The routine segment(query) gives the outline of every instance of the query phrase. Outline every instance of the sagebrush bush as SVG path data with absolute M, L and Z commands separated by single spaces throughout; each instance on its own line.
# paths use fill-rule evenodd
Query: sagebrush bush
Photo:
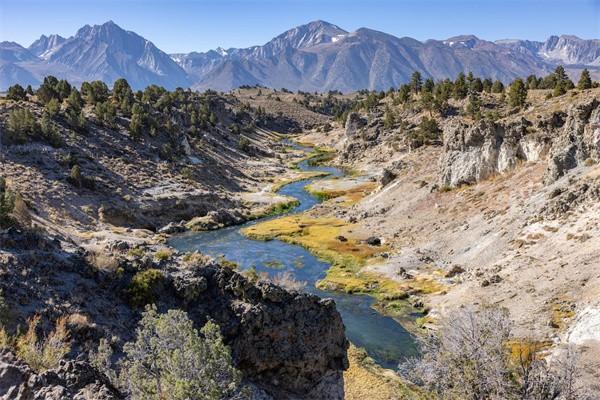
M 158 269 L 149 269 L 144 271 L 136 273 L 133 277 L 127 290 L 130 303 L 134 306 L 144 306 L 155 301 L 155 293 L 163 283 L 164 279 L 164 275 Z
M 209 320 L 198 333 L 185 312 L 178 310 L 170 310 L 164 314 L 158 314 L 155 306 L 147 306 L 136 332 L 136 339 L 124 346 L 125 357 L 121 373 L 122 379 L 133 400 L 215 400 L 227 398 L 234 393 L 239 384 L 241 375 L 239 371 L 233 367 L 230 349 L 225 345 L 218 326 Z
M 545 347 L 536 341 L 517 341 L 512 336 L 512 323 L 506 310 L 483 306 L 481 309 L 467 308 L 455 311 L 442 321 L 435 333 L 421 339 L 421 357 L 408 360 L 400 365 L 400 372 L 405 378 L 437 395 L 441 399 L 540 400 L 565 399 L 571 400 L 588 399 L 582 391 L 576 390 L 574 384 L 577 377 L 577 356 L 571 348 L 550 360 L 546 360 L 542 351 Z

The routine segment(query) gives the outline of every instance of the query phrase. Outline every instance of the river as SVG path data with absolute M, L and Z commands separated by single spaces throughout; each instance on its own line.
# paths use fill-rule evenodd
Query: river
M 288 271 L 298 280 L 307 282 L 306 291 L 324 298 L 333 298 L 344 322 L 347 337 L 354 345 L 364 348 L 377 363 L 386 368 L 396 368 L 399 361 L 409 356 L 417 355 L 414 339 L 397 321 L 390 317 L 382 315 L 372 308 L 375 299 L 366 295 L 356 295 L 320 290 L 315 287 L 315 282 L 324 277 L 329 264 L 320 260 L 304 248 L 277 240 L 267 241 L 258 241 L 247 238 L 240 233 L 240 229 L 269 219 L 281 217 L 280 215 L 256 220 L 239 225 L 206 232 L 187 232 L 170 238 L 169 245 L 181 251 L 197 251 L 216 257 L 223 257 L 238 264 L 241 270 L 254 267 L 259 272 L 265 272 L 270 275 L 281 272 Z M 282 187 L 278 193 L 296 198 L 301 203 L 289 213 L 297 213 L 307 210 L 320 201 L 303 188 L 314 180 L 323 178 L 314 178 L 291 183 Z M 312 166 L 305 160 L 298 165 L 300 169 L 308 171 L 324 171 L 333 176 L 343 176 L 344 172 L 340 169 L 328 166 Z M 294 146 L 306 152 L 312 149 L 302 146 Z

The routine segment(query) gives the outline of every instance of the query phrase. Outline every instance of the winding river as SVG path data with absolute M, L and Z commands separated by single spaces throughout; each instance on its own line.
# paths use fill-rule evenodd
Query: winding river
M 270 275 L 288 270 L 296 279 L 307 282 L 306 291 L 324 298 L 333 298 L 344 322 L 348 339 L 357 346 L 364 348 L 377 363 L 386 368 L 396 368 L 399 361 L 406 357 L 416 355 L 416 350 L 413 338 L 395 319 L 380 314 L 372 308 L 375 299 L 365 295 L 354 295 L 320 290 L 315 287 L 315 283 L 324 276 L 329 264 L 320 260 L 304 248 L 277 240 L 267 241 L 258 241 L 247 238 L 240 233 L 241 228 L 280 216 L 252 221 L 240 226 L 234 226 L 206 232 L 189 232 L 174 236 L 170 239 L 169 244 L 180 251 L 198 251 L 216 257 L 222 256 L 226 259 L 237 263 L 242 270 L 253 267 L 259 272 L 265 272 Z M 282 187 L 279 192 L 284 195 L 297 198 L 300 203 L 291 213 L 297 213 L 307 210 L 320 201 L 303 188 L 316 178 L 291 183 Z M 310 166 L 306 160 L 299 163 L 299 168 L 306 171 L 324 171 L 333 176 L 343 176 L 344 172 L 338 168 L 326 166 Z M 295 145 L 298 149 L 308 152 L 313 149 L 306 147 Z

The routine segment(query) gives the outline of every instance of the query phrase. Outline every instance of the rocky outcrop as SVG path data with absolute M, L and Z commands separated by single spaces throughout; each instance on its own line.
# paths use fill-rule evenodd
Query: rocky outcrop
M 479 121 L 473 125 L 469 125 L 458 119 L 450 121 L 444 130 L 444 153 L 441 160 L 441 186 L 454 187 L 464 184 L 470 184 L 486 178 L 496 173 L 507 171 L 515 166 L 520 160 L 527 161 L 537 161 L 545 155 L 549 148 L 549 140 L 547 136 L 536 131 L 527 120 L 523 119 L 510 123 L 502 124 L 486 121 Z
M 205 278 L 208 283 L 207 288 L 190 309 L 191 315 L 200 314 L 208 315 L 219 323 L 232 349 L 234 359 L 250 380 L 259 383 L 280 398 L 293 397 L 343 399 L 342 371 L 348 367 L 346 352 L 348 346 L 342 321 L 333 301 L 302 293 L 291 293 L 270 283 L 253 284 L 231 269 L 209 266 L 195 271 L 194 275 Z
M 176 253 L 167 260 L 157 260 L 147 254 L 138 256 L 127 255 L 126 246 L 110 246 L 119 272 L 113 273 L 87 262 L 86 252 L 77 246 L 41 235 L 13 230 L 0 234 L 0 287 L 14 317 L 9 327 L 10 332 L 34 313 L 40 314 L 44 322 L 52 321 L 61 316 L 77 315 L 85 317 L 71 331 L 73 354 L 80 354 L 94 348 L 102 336 L 118 337 L 114 347 L 116 355 L 125 342 L 132 340 L 142 309 L 130 306 L 128 291 L 132 277 L 141 270 L 155 268 L 161 271 L 163 279 L 152 291 L 153 300 L 160 311 L 176 308 L 185 310 L 199 328 L 210 318 L 219 324 L 226 342 L 231 348 L 235 364 L 243 373 L 247 381 L 265 389 L 277 399 L 343 399 L 342 371 L 348 367 L 346 352 L 348 346 L 341 318 L 333 302 L 308 294 L 288 291 L 269 283 L 253 283 L 229 267 L 222 266 L 207 257 L 199 257 L 193 262 Z M 42 326 L 49 327 L 53 324 L 46 323 Z
M 557 136 L 553 141 L 553 145 L 549 155 L 546 182 L 550 183 L 555 181 L 564 175 L 567 171 L 580 165 L 589 160 L 597 163 L 600 159 L 600 103 L 597 99 L 593 99 L 592 101 L 572 107 L 568 112 L 560 129 Z
M 78 361 L 62 361 L 57 368 L 38 373 L 34 371 L 26 364 L 18 359 L 13 353 L 6 349 L 0 349 L 0 399 L 13 400 L 61 400 L 65 399 L 86 400 L 116 400 L 125 398 L 109 381 L 105 376 L 86 362 Z
M 600 158 L 600 102 L 596 99 L 573 106 L 566 113 L 554 112 L 547 118 L 533 123 L 523 118 L 518 120 L 498 122 L 480 121 L 470 125 L 459 119 L 451 120 L 444 128 L 444 152 L 440 161 L 441 185 L 451 187 L 473 183 L 495 174 L 504 172 L 512 168 L 520 161 L 536 161 L 547 159 L 546 183 L 551 183 L 563 176 L 570 170 L 587 162 L 598 162 Z
M 358 134 L 362 128 L 367 125 L 367 120 L 359 115 L 359 114 L 355 112 L 349 113 L 345 123 L 345 131 L 346 137 L 352 137 Z

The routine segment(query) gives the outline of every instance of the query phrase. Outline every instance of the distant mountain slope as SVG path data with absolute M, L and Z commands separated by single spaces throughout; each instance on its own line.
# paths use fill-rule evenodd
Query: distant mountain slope
M 388 34 L 365 28 L 349 33 L 338 27 L 323 21 L 316 21 L 287 31 L 262 46 L 256 46 L 246 49 L 230 49 L 226 51 L 177 55 L 176 60 L 195 81 L 193 88 L 227 90 L 246 84 L 251 85 L 257 83 L 270 87 L 312 91 L 335 90 L 352 91 L 364 88 L 382 90 L 397 86 L 408 81 L 413 71 L 418 70 L 423 76 L 437 79 L 454 78 L 458 73 L 472 71 L 475 75 L 508 81 L 520 76 L 532 74 L 542 75 L 551 72 L 558 63 L 570 65 L 588 66 L 600 76 L 600 40 L 582 40 L 572 36 L 551 37 L 546 42 L 512 41 L 508 40 L 495 42 L 485 41 L 471 35 L 457 36 L 443 41 L 433 40 L 422 42 L 407 37 L 399 38 Z
M 402 38 L 365 28 L 350 32 L 324 21 L 315 21 L 286 31 L 265 44 L 242 49 L 235 48 L 167 55 L 149 41 L 133 32 L 122 29 L 110 20 L 102 25 L 84 26 L 72 37 L 66 39 L 56 35 L 42 36 L 27 49 L 15 43 L 2 41 L 0 48 L 0 91 L 12 83 L 35 83 L 49 73 L 79 83 L 84 80 L 103 80 L 110 84 L 120 77 L 125 77 L 134 88 L 142 88 L 150 84 L 156 84 L 171 88 L 179 86 L 202 90 L 208 88 L 225 91 L 244 85 L 260 84 L 269 87 L 311 91 L 341 90 L 345 92 L 366 89 L 384 90 L 407 82 L 413 71 L 420 71 L 423 76 L 436 79 L 453 78 L 460 72 L 472 72 L 478 76 L 507 81 L 532 74 L 543 75 L 552 71 L 557 64 L 565 64 L 569 73 L 577 74 L 584 66 L 590 69 L 594 77 L 600 77 L 600 39 L 586 40 L 571 36 L 552 36 L 544 42 L 513 40 L 486 41 L 471 35 L 458 36 L 444 40 L 430 40 L 423 42 L 407 37 Z
M 57 35 L 43 36 L 30 46 L 29 50 L 3 44 L 1 63 L 6 64 L 5 59 L 21 57 L 23 59 L 9 61 L 22 69 L 28 71 L 39 80 L 45 75 L 50 74 L 78 83 L 84 80 L 102 80 L 110 84 L 120 77 L 125 77 L 134 88 L 143 88 L 151 84 L 157 84 L 172 89 L 178 86 L 189 86 L 186 72 L 165 53 L 160 50 L 149 41 L 133 32 L 123 30 L 113 22 L 110 21 L 102 25 L 84 26 L 72 37 L 65 39 Z M 0 76 L 0 80 L 7 80 L 5 76 Z

